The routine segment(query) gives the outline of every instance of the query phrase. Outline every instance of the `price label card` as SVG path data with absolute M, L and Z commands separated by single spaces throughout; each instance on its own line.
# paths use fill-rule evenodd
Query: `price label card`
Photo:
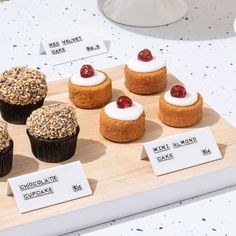
M 186 168 L 201 164 L 220 159 L 222 156 L 218 147 L 215 141 L 212 133 L 209 127 L 198 129 L 185 133 L 161 139 L 160 139 L 145 143 L 142 145 L 141 160 L 148 156 L 155 174 L 158 176 Z
M 53 168 L 40 171 L 33 173 L 20 176 L 8 179 L 7 188 L 7 195 L 11 195 L 13 192 L 19 211 L 22 213 L 24 213 L 41 208 L 56 204 L 75 199 L 87 196 L 92 194 L 92 192 L 80 162 L 77 161 L 72 163 L 67 164 Z
M 107 48 L 103 40 L 102 40 L 88 32 L 82 32 L 84 33 L 79 33 L 71 35 L 66 35 L 59 37 L 45 39 L 40 42 L 40 54 L 46 53 L 50 63 L 53 65 L 63 64 L 64 63 L 74 61 L 80 59 L 102 54 L 107 52 Z

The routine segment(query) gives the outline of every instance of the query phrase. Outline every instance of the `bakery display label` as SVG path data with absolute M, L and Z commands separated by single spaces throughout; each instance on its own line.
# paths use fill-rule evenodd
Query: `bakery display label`
M 222 158 L 220 151 L 216 143 L 213 135 L 209 127 L 205 127 L 188 132 L 173 136 L 148 142 L 142 145 L 141 159 L 148 157 L 150 161 L 155 174 L 158 176 L 186 168 L 201 164 L 220 159 Z
M 39 53 L 42 54 L 46 53 L 50 63 L 53 65 L 63 64 L 64 63 L 74 61 L 80 59 L 102 54 L 107 52 L 107 49 L 103 40 L 99 39 L 98 37 L 94 38 L 94 36 L 86 32 L 82 32 L 84 33 L 71 35 L 66 35 L 59 37 L 44 39 L 40 42 L 40 49 Z
M 80 162 L 78 161 L 71 163 L 67 164 L 53 168 L 32 173 L 8 179 L 7 188 L 7 195 L 13 194 L 16 200 L 17 205 L 20 212 L 24 213 L 41 208 L 56 204 L 75 199 L 87 196 L 92 194 L 92 191 L 90 187 Z

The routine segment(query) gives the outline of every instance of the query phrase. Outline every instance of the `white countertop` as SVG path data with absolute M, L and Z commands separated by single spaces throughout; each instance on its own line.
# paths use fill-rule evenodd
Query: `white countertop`
M 96 68 L 100 69 L 126 63 L 129 58 L 144 48 L 148 48 L 166 58 L 169 71 L 187 85 L 200 92 L 208 104 L 236 127 L 236 37 L 233 26 L 236 15 L 236 0 L 223 1 L 187 0 L 189 11 L 185 18 L 174 24 L 157 28 L 133 28 L 113 23 L 100 13 L 96 0 L 69 0 L 65 1 L 47 0 L 11 0 L 0 3 L 0 63 L 0 71 L 16 65 L 27 65 L 34 68 L 39 68 L 47 74 L 49 81 L 59 79 L 78 71 L 82 64 L 91 63 Z M 72 235 L 136 235 L 159 235 L 235 235 L 236 229 L 235 223 L 236 197 L 236 189 L 232 188 L 178 203 L 129 218 L 115 221 L 104 225 L 76 233 Z M 106 42 L 109 48 L 109 52 L 102 55 L 54 67 L 50 66 L 45 55 L 39 55 L 39 44 L 42 37 L 54 37 L 59 34 L 78 32 L 84 29 L 88 29 L 101 36 Z

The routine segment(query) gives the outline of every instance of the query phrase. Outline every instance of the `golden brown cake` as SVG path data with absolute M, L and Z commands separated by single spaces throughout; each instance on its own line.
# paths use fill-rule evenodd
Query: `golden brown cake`
M 107 139 L 111 141 L 120 143 L 133 141 L 139 139 L 143 136 L 145 129 L 145 113 L 141 104 L 134 102 L 126 96 L 120 96 L 115 102 L 111 102 L 102 109 L 100 113 L 100 131 L 103 136 Z
M 167 84 L 167 74 L 166 63 L 164 59 L 158 57 L 153 57 L 151 52 L 147 49 L 143 49 L 145 50 L 140 51 L 137 58 L 132 58 L 127 64 L 124 68 L 125 78 L 125 85 L 129 91 L 141 95 L 157 93 L 163 91 Z
M 80 108 L 89 109 L 98 108 L 102 107 L 111 101 L 112 95 L 112 82 L 110 78 L 109 78 L 107 74 L 101 71 L 96 71 L 89 65 L 84 65 L 81 69 L 80 74 L 72 76 L 68 82 L 69 94 L 70 99 L 74 105 Z
M 175 85 L 171 90 L 166 92 L 161 95 L 159 101 L 159 113 L 158 115 L 160 120 L 164 123 L 169 126 L 176 127 L 186 127 L 191 126 L 197 123 L 201 120 L 203 113 L 203 99 L 201 95 L 191 90 L 187 89 L 180 85 Z

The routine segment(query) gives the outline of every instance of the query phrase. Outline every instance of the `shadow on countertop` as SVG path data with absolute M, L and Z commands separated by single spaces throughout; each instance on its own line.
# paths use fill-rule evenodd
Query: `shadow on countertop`
M 13 164 L 11 172 L 8 175 L 1 178 L 0 177 L 0 182 L 5 182 L 10 178 L 26 174 L 30 173 L 35 172 L 39 169 L 39 164 L 35 158 L 32 158 L 25 156 L 17 154 L 14 154 L 13 159 Z

